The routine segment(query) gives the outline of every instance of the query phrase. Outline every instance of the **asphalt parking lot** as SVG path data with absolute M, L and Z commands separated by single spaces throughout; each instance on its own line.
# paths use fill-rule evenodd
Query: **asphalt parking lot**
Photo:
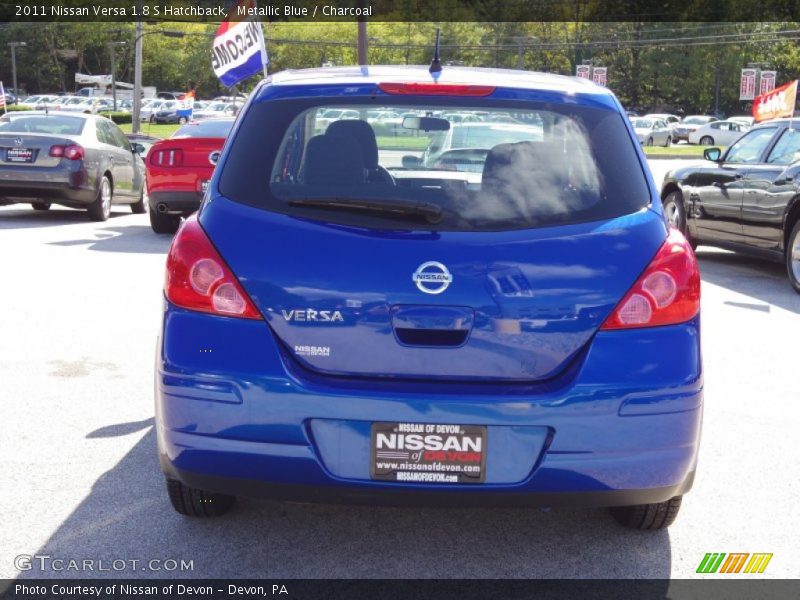
M 703 340 L 706 384 L 704 433 L 698 476 L 675 525 L 667 531 L 649 533 L 621 529 L 603 510 L 415 509 L 321 506 L 242 500 L 231 514 L 219 520 L 199 521 L 179 517 L 170 507 L 156 459 L 153 429 L 153 361 L 161 299 L 160 290 L 169 237 L 152 234 L 146 215 L 132 215 L 127 207 L 116 207 L 109 222 L 91 223 L 83 212 L 54 207 L 50 212 L 34 212 L 27 206 L 0 207 L 0 340 L 0 409 L 0 452 L 4 467 L 0 475 L 0 577 L 313 577 L 659 578 L 691 577 L 706 552 L 769 552 L 775 554 L 763 577 L 799 577 L 800 479 L 796 431 L 800 416 L 797 367 L 800 297 L 790 289 L 782 266 L 700 246 L 698 251 L 703 279 Z M 142 561 L 137 568 L 99 572 L 41 570 L 37 561 L 29 571 L 18 555 L 48 555 L 53 559 Z M 153 560 L 193 561 L 193 571 L 143 571 L 141 564 Z M 659 182 L 669 161 L 652 161 Z

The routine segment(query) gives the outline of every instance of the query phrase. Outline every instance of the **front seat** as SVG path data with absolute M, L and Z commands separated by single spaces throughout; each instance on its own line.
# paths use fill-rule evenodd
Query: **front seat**
M 352 119 L 336 120 L 328 126 L 325 135 L 335 135 L 354 139 L 359 145 L 367 172 L 367 181 L 374 183 L 383 183 L 394 184 L 394 180 L 389 172 L 379 164 L 379 153 L 375 134 L 373 128 L 365 121 Z

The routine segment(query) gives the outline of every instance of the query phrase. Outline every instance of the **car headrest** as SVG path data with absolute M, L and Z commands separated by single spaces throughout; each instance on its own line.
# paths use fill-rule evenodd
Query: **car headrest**
M 489 152 L 484 163 L 482 179 L 482 189 L 492 191 L 511 191 L 516 190 L 528 192 L 534 191 L 538 181 L 568 181 L 569 167 L 564 152 L 559 144 L 548 142 L 525 142 L 505 143 L 494 146 Z
M 319 185 L 349 185 L 365 183 L 366 179 L 366 170 L 360 146 L 353 138 L 343 136 L 326 134 L 312 137 L 309 141 L 306 149 L 304 175 L 306 184 Z
M 365 165 L 367 169 L 373 169 L 377 167 L 379 158 L 376 138 L 373 128 L 365 121 L 350 119 L 333 121 L 326 130 L 326 134 L 335 135 L 352 138 L 356 140 L 360 146 Z

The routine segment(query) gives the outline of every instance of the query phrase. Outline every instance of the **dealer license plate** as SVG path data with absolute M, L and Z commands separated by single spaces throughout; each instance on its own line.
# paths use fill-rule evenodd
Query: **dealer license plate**
M 6 155 L 6 160 L 9 162 L 33 162 L 33 150 L 28 148 L 8 148 Z
M 486 467 L 487 430 L 486 426 L 406 423 L 373 423 L 371 433 L 371 478 L 378 480 L 414 483 L 484 483 Z

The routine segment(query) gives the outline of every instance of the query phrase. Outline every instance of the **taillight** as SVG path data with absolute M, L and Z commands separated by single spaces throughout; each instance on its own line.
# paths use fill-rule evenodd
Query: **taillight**
M 83 147 L 77 144 L 72 144 L 68 145 L 55 145 L 50 147 L 49 154 L 51 157 L 64 158 L 71 160 L 80 160 L 84 158 L 84 151 Z
M 195 215 L 187 219 L 176 234 L 169 251 L 166 270 L 165 293 L 170 302 L 183 308 L 226 316 L 254 319 L 260 319 L 261 316 L 233 274 L 223 261 L 198 222 Z
M 161 149 L 150 153 L 150 163 L 155 166 L 164 167 L 172 167 L 181 166 L 183 163 L 183 151 L 180 149 Z
M 464 96 L 487 96 L 492 94 L 496 90 L 495 86 L 487 86 L 464 84 L 413 83 L 401 83 L 386 82 L 378 84 L 379 89 L 386 93 L 396 95 L 441 95 Z
M 661 326 L 686 322 L 698 314 L 700 307 L 700 277 L 698 265 L 693 250 L 683 235 L 676 229 L 671 228 L 667 239 L 644 272 L 607 319 L 600 329 L 607 330 Z

